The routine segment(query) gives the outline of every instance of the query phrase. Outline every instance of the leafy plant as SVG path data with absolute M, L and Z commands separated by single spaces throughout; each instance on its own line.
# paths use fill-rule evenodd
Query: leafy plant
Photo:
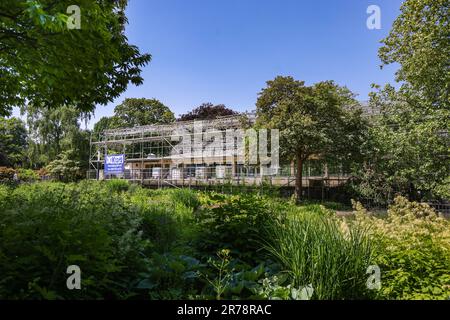
M 403 197 L 396 197 L 393 204 L 388 211 L 388 216 L 383 219 L 368 216 L 364 208 L 359 204 L 355 204 L 356 208 L 357 218 L 362 223 L 371 225 L 371 236 L 376 246 L 376 256 L 375 261 L 381 270 L 381 289 L 378 293 L 378 297 L 384 299 L 448 299 L 450 295 L 450 225 L 449 221 L 441 217 L 431 208 L 427 205 L 409 201 Z
M 145 272 L 140 273 L 140 280 L 135 287 L 140 290 L 146 290 L 151 299 L 185 299 L 198 293 L 203 286 L 200 275 L 205 265 L 195 258 L 190 256 L 180 255 L 175 255 L 172 253 L 167 253 L 161 254 L 157 253 L 153 253 L 147 261 L 147 268 Z
M 266 299 L 275 300 L 310 300 L 313 294 L 314 290 L 313 286 L 311 284 L 297 289 L 290 284 L 286 285 L 281 285 L 280 283 L 286 282 L 286 274 L 276 275 L 269 277 L 267 277 L 260 281 L 261 285 L 256 288 L 255 290 L 259 296 Z
M 195 210 L 200 206 L 200 200 L 199 200 L 196 192 L 190 189 L 174 189 L 172 190 L 171 191 L 171 197 L 174 201 L 182 204 L 188 208 L 191 208 Z
M 1 167 L 0 168 L 0 183 L 7 184 L 13 183 L 14 179 L 14 174 L 15 176 L 16 172 L 13 168 Z
M 275 216 L 275 203 L 263 197 L 253 194 L 225 196 L 220 194 L 212 193 L 207 195 L 207 199 L 203 198 L 204 204 L 201 209 L 197 212 L 195 218 L 200 230 L 199 240 L 196 247 L 206 255 L 212 255 L 219 250 L 224 249 L 229 249 L 233 255 L 237 258 L 250 263 L 260 260 L 264 260 L 264 257 L 257 252 L 261 249 L 261 240 L 264 236 L 265 229 L 269 223 Z
M 57 159 L 49 163 L 46 169 L 56 180 L 61 181 L 67 182 L 74 181 L 80 177 L 80 165 L 78 161 L 72 160 L 73 150 L 69 150 L 63 152 L 59 155 Z
M 2 279 L 0 283 L 0 296 L 9 299 L 77 298 L 126 298 L 132 293 L 129 288 L 134 278 L 143 267 L 142 255 L 148 248 L 150 241 L 143 239 L 140 228 L 141 219 L 133 208 L 125 206 L 123 199 L 117 195 L 111 194 L 99 184 L 82 183 L 78 184 L 40 183 L 39 184 L 21 185 L 10 192 L 0 192 L 0 266 L 2 272 Z M 66 268 L 73 264 L 80 266 L 82 273 L 82 289 L 70 291 L 66 287 Z
M 217 259 L 210 258 L 208 262 L 215 270 L 217 274 L 215 278 L 211 279 L 206 275 L 206 279 L 212 287 L 215 293 L 215 299 L 220 300 L 223 294 L 230 282 L 232 277 L 232 273 L 234 270 L 229 268 L 231 258 L 229 249 L 222 249 L 217 252 Z
M 29 169 L 19 169 L 17 170 L 18 178 L 19 180 L 27 182 L 31 182 L 39 180 L 39 176 L 37 172 L 33 170 Z

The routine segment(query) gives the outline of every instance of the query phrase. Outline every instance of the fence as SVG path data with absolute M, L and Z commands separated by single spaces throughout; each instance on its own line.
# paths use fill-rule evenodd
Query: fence
M 427 202 L 428 205 L 433 208 L 437 211 L 448 217 L 450 216 L 450 203 L 446 202 L 445 203 Z

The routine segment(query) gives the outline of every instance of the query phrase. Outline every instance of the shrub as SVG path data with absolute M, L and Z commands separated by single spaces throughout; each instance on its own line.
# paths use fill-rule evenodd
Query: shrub
M 267 242 L 266 248 L 276 260 L 280 262 L 284 269 L 290 276 L 292 286 L 296 288 L 310 285 L 314 288 L 313 299 L 350 299 L 363 298 L 368 296 L 366 285 L 367 276 L 366 271 L 371 262 L 372 254 L 372 246 L 366 230 L 361 225 L 344 223 L 342 230 L 340 221 L 325 210 L 320 214 L 295 210 L 289 214 L 274 222 L 270 232 L 271 237 Z
M 446 177 L 443 182 L 438 185 L 434 188 L 434 192 L 438 198 L 443 199 L 450 199 L 450 176 Z
M 0 191 L 0 268 L 2 272 L 2 279 L 0 283 L 0 297 L 10 299 L 109 298 L 124 298 L 129 297 L 131 285 L 137 275 L 144 267 L 142 258 L 149 245 L 148 240 L 143 240 L 140 229 L 141 219 L 133 207 L 127 207 L 120 196 L 112 194 L 98 183 L 63 184 L 57 183 L 41 183 L 43 184 L 21 185 L 9 193 Z M 82 273 L 82 290 L 67 290 L 66 285 L 66 268 L 73 264 L 80 266 Z
M 45 177 L 49 175 L 49 172 L 44 168 L 40 168 L 37 172 L 38 176 L 41 178 Z
M 5 167 L 0 167 L 0 183 L 8 184 L 13 182 L 14 178 L 14 174 L 17 172 L 14 169 Z
M 450 295 L 450 222 L 439 216 L 429 205 L 409 201 L 403 197 L 396 197 L 393 204 L 389 209 L 387 218 L 367 217 L 367 213 L 360 204 L 356 204 L 357 219 L 372 226 L 372 236 L 376 243 L 376 262 L 381 269 L 381 277 L 382 285 L 378 297 L 384 299 L 448 299 Z
M 59 181 L 70 182 L 79 180 L 82 176 L 80 162 L 73 160 L 75 157 L 74 150 L 67 150 L 58 155 L 56 159 L 50 162 L 45 168 L 53 178 Z
M 265 229 L 269 223 L 275 216 L 275 203 L 263 197 L 252 194 L 226 196 L 214 193 L 202 197 L 203 205 L 196 215 L 196 221 L 199 225 L 200 231 L 199 242 L 196 244 L 200 251 L 207 255 L 214 255 L 218 250 L 225 249 L 230 249 L 232 255 L 250 263 L 254 263 L 263 258 L 258 252 L 261 247 L 261 241 L 264 236 Z
M 351 206 L 343 204 L 343 203 L 328 201 L 315 201 L 305 200 L 303 201 L 302 202 L 302 206 L 306 206 L 308 207 L 312 205 L 317 205 L 325 207 L 326 209 L 335 210 L 350 210 L 352 209 Z
M 144 272 L 140 274 L 141 278 L 137 285 L 137 288 L 146 291 L 150 299 L 186 299 L 194 297 L 202 290 L 203 284 L 200 278 L 200 271 L 206 266 L 193 257 L 182 255 L 175 255 L 171 253 L 163 253 L 165 254 L 153 253 L 149 259 L 148 264 L 148 269 Z
M 163 205 L 160 203 L 150 203 L 143 212 L 141 210 L 142 220 L 142 229 L 146 237 L 152 240 L 156 251 L 161 252 L 167 252 L 175 245 L 176 240 L 180 238 L 181 227 L 174 215 L 174 209 L 173 205 Z
M 19 180 L 27 182 L 31 182 L 39 180 L 39 174 L 35 171 L 31 169 L 19 169 L 17 170 L 18 178 Z
M 11 191 L 9 187 L 5 185 L 0 184 L 0 209 L 5 210 L 7 206 L 7 202 L 6 202 L 8 195 Z M 0 212 L 2 212 L 1 210 Z
M 193 215 L 193 209 L 187 207 L 182 203 L 174 200 L 172 190 L 152 190 L 137 188 L 132 194 L 128 194 L 125 200 L 137 209 L 142 219 L 142 224 L 143 236 L 151 240 L 156 251 L 162 253 L 172 250 L 184 239 L 195 237 L 195 231 L 192 225 Z
M 60 299 L 135 298 L 168 299 L 192 298 L 259 299 L 352 299 L 374 297 L 386 299 L 444 299 L 450 296 L 450 222 L 440 217 L 428 206 L 397 198 L 384 219 L 371 216 L 357 203 L 355 217 L 339 218 L 322 204 L 299 205 L 253 194 L 226 195 L 179 189 L 151 190 L 119 180 L 97 182 L 24 184 L 14 187 L 0 184 L 0 299 Z M 82 290 L 66 290 L 66 267 L 73 264 L 79 265 L 82 271 Z M 381 290 L 375 292 L 366 290 L 367 267 L 376 263 L 381 269 Z

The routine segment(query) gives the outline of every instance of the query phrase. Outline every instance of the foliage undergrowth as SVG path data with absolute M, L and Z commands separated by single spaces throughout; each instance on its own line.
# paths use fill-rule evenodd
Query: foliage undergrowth
M 147 189 L 121 180 L 71 183 L 41 182 L 0 187 L 0 298 L 7 299 L 354 299 L 369 298 L 392 299 L 444 299 L 449 296 L 450 250 L 449 222 L 439 217 L 429 207 L 397 198 L 387 217 L 379 218 L 369 215 L 359 204 L 353 217 L 337 217 L 330 208 L 340 209 L 332 204 L 307 203 L 300 205 L 284 200 L 255 193 L 238 193 L 230 195 L 181 189 Z M 381 290 L 366 289 L 367 268 L 374 263 L 381 268 Z M 81 290 L 68 290 L 66 285 L 68 265 L 78 265 L 81 270 Z
M 365 298 L 370 295 L 366 287 L 366 269 L 371 263 L 373 251 L 371 241 L 368 236 L 366 228 L 355 223 L 347 224 L 335 217 L 333 213 L 322 207 L 312 207 L 316 210 L 309 210 L 293 208 L 285 216 L 272 226 L 271 231 L 272 236 L 267 242 L 267 250 L 279 260 L 292 280 L 294 286 L 299 287 L 311 285 L 314 290 L 312 297 L 316 299 L 339 299 L 346 298 L 350 299 Z
M 378 293 L 378 298 L 383 299 L 450 299 L 450 222 L 442 217 L 426 204 L 408 201 L 405 197 L 395 197 L 393 205 L 389 208 L 387 217 L 383 218 L 368 215 L 366 210 L 359 203 L 355 203 L 356 219 L 362 223 L 370 226 L 371 236 L 376 245 L 376 257 L 375 261 L 381 270 L 381 288 Z

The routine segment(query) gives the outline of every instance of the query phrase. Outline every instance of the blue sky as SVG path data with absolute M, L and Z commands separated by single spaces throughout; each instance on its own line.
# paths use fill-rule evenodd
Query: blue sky
M 279 75 L 290 75 L 309 84 L 324 80 L 333 80 L 357 93 L 360 100 L 366 100 L 372 83 L 382 84 L 394 82 L 394 72 L 398 66 L 389 66 L 380 70 L 377 52 L 380 45 L 379 41 L 387 35 L 394 19 L 399 14 L 400 0 L 241 0 L 130 0 L 127 10 L 129 22 L 126 31 L 130 43 L 137 45 L 141 51 L 152 54 L 152 61 L 143 71 L 144 84 L 138 87 L 130 86 L 123 95 L 107 106 L 98 106 L 93 120 L 89 123 L 90 127 L 103 116 L 112 116 L 114 107 L 126 97 L 136 97 L 157 98 L 172 109 L 176 115 L 186 112 L 204 102 L 222 103 L 238 111 L 253 110 L 258 92 L 265 86 L 265 82 Z M 378 5 L 381 10 L 381 30 L 369 30 L 366 26 L 367 17 L 366 8 L 372 4 Z

